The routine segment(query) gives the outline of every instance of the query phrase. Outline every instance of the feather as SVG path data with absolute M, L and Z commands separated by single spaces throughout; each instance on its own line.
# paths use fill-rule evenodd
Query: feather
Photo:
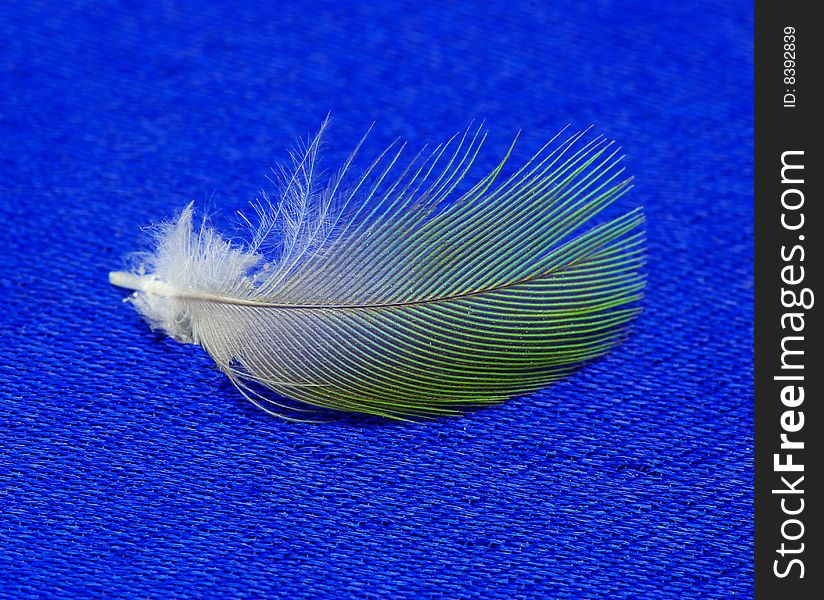
M 618 148 L 603 137 L 587 140 L 585 132 L 559 133 L 511 176 L 497 182 L 515 143 L 490 173 L 470 186 L 463 181 L 486 136 L 480 128 L 460 134 L 431 151 L 422 151 L 401 168 L 404 145 L 396 141 L 351 183 L 347 177 L 363 140 L 337 173 L 321 185 L 318 163 L 319 147 L 328 119 L 317 136 L 292 155 L 293 169 L 279 171 L 277 200 L 263 192 L 255 204 L 256 220 L 242 215 L 250 236 L 242 245 L 218 233 L 206 218 L 195 223 L 192 204 L 156 230 L 156 248 L 139 256 L 132 270 L 110 273 L 110 283 L 135 291 L 129 299 L 149 324 L 179 341 L 201 345 L 246 398 L 272 413 L 287 398 L 305 405 L 405 419 L 455 413 L 543 388 L 583 363 L 602 355 L 625 337 L 642 295 L 645 242 L 640 208 L 592 226 L 593 218 L 632 186 L 624 175 Z

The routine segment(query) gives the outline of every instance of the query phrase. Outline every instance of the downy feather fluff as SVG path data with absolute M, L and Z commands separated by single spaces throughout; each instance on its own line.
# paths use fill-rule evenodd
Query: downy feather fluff
M 293 155 L 294 168 L 280 171 L 278 198 L 263 193 L 254 205 L 257 218 L 244 218 L 250 236 L 242 245 L 218 233 L 206 219 L 196 223 L 191 204 L 172 221 L 158 227 L 154 251 L 139 255 L 131 272 L 111 272 L 110 283 L 135 290 L 130 300 L 151 326 L 182 342 L 200 344 L 248 400 L 277 415 L 282 397 L 312 406 L 399 418 L 424 417 L 458 412 L 471 406 L 486 405 L 542 388 L 582 363 L 605 353 L 625 336 L 643 289 L 644 235 L 640 208 L 593 226 L 592 218 L 629 189 L 631 180 L 624 176 L 618 148 L 602 137 L 586 140 L 586 132 L 559 133 L 516 172 L 501 182 L 497 181 L 512 149 L 490 173 L 472 185 L 462 183 L 486 136 L 480 129 L 466 132 L 404 163 L 404 144 L 394 143 L 352 182 L 348 176 L 360 144 L 335 175 L 319 183 L 318 152 L 325 122 L 317 136 Z

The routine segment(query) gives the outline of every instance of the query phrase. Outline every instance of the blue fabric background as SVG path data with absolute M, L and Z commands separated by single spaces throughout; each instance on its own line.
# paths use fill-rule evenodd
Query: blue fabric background
M 5 2 L 0 9 L 0 510 L 0 598 L 119 596 L 345 598 L 738 598 L 752 595 L 752 477 L 752 16 L 750 3 L 522 2 L 415 2 L 356 4 L 155 2 Z M 646 309 L 628 343 L 551 389 L 458 419 L 400 425 L 350 417 L 317 426 L 272 419 L 244 401 L 199 349 L 153 335 L 105 278 L 142 241 L 139 228 L 195 200 L 227 217 L 250 201 L 292 141 L 315 130 L 330 109 L 333 116 L 327 164 L 334 165 L 375 120 L 367 156 L 398 135 L 417 145 L 440 141 L 475 119 L 486 119 L 492 135 L 478 167 L 490 168 L 520 128 L 519 160 L 569 122 L 578 127 L 592 123 L 622 144 L 637 185 L 624 204 L 646 206 L 650 257 Z

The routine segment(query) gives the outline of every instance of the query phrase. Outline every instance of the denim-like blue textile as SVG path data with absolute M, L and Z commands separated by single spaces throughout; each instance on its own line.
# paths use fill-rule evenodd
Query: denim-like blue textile
M 361 3 L 111 2 L 10 2 L 0 10 L 0 598 L 178 597 L 389 598 L 735 598 L 751 596 L 753 568 L 753 394 L 752 7 L 748 2 L 384 2 Z M 484 119 L 491 133 L 475 174 L 491 169 L 518 130 L 523 131 L 514 162 L 522 161 L 567 123 L 607 134 L 621 143 L 636 184 L 621 206 L 645 205 L 649 240 L 648 287 L 643 312 L 628 343 L 543 392 L 454 419 L 408 424 L 346 416 L 322 425 L 283 422 L 247 404 L 199 347 L 182 345 L 151 332 L 106 278 L 145 237 L 139 228 L 195 201 L 225 223 L 253 197 L 294 140 L 315 131 L 328 111 L 332 116 L 326 164 L 332 170 L 374 121 L 378 124 L 363 148 L 369 158 L 399 135 L 417 149 Z

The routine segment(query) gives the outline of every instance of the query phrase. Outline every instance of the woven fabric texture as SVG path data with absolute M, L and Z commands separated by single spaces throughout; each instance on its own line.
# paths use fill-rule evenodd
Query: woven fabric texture
M 390 598 L 736 598 L 752 596 L 753 554 L 752 496 L 753 394 L 752 7 L 748 2 L 386 2 L 358 3 L 110 2 L 3 2 L 0 12 L 0 598 L 177 597 Z M 322 425 L 283 422 L 245 402 L 203 351 L 153 334 L 106 278 L 143 240 L 140 227 L 170 216 L 192 200 L 224 222 L 256 195 L 272 165 L 287 160 L 286 147 L 315 130 L 329 110 L 332 117 L 326 164 L 333 168 L 375 120 L 365 157 L 401 136 L 415 147 L 439 142 L 481 119 L 491 132 L 477 172 L 491 169 L 519 129 L 518 163 L 566 124 L 590 126 L 620 142 L 636 184 L 621 206 L 645 206 L 649 241 L 648 287 L 643 311 L 628 342 L 550 389 L 460 418 L 408 424 L 345 416 Z

